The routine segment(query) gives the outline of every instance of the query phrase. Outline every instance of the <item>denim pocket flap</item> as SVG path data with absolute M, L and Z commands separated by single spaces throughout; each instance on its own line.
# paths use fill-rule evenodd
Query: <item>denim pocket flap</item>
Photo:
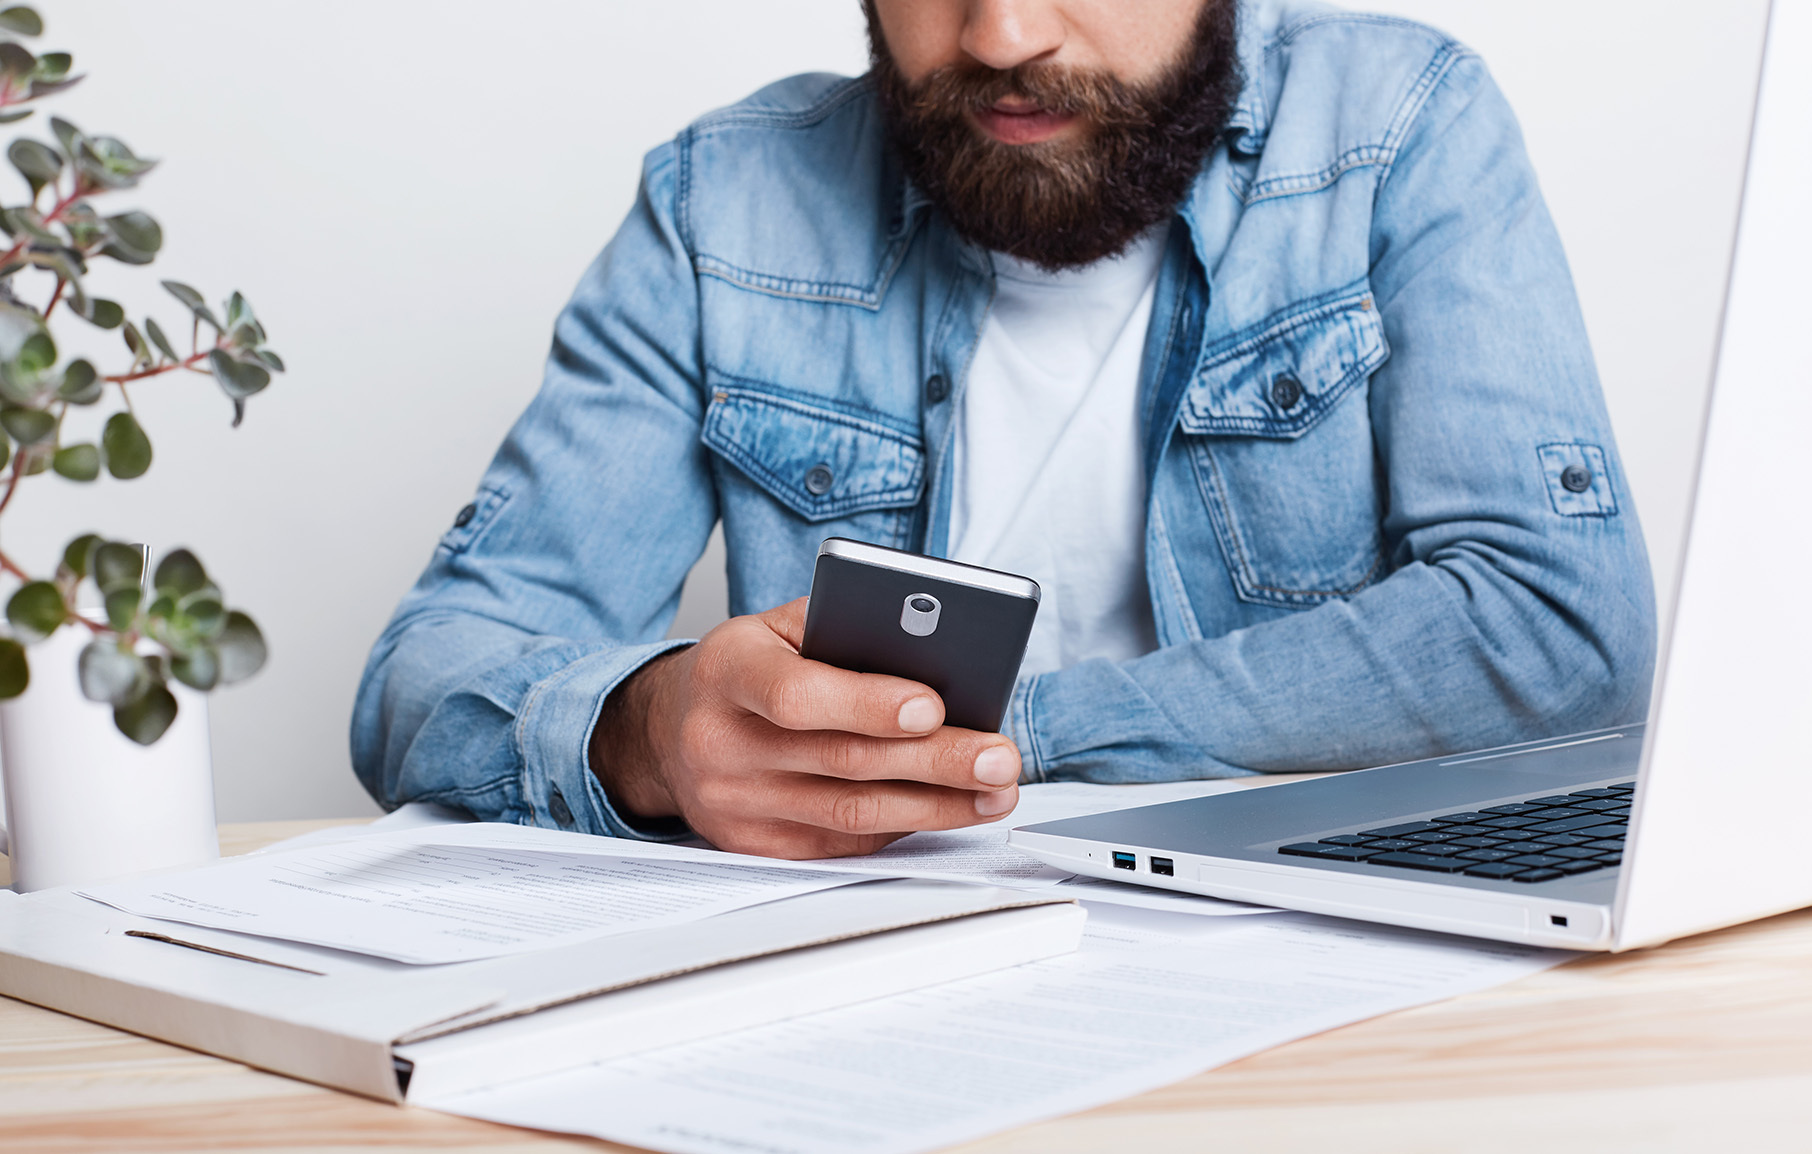
M 1295 439 L 1312 427 L 1355 385 L 1367 379 L 1389 356 L 1382 323 L 1368 289 L 1362 289 L 1333 298 L 1321 298 L 1292 307 L 1204 349 L 1198 374 L 1186 393 L 1179 418 L 1182 429 L 1191 434 Z
M 917 503 L 924 482 L 924 458 L 921 440 L 900 430 L 880 415 L 782 394 L 721 385 L 713 392 L 701 435 L 703 442 L 787 507 L 808 520 L 819 521 L 871 510 L 909 506 Z

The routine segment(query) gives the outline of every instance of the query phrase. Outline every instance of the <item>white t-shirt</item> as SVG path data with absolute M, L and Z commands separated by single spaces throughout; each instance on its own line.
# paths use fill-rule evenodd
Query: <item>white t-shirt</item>
M 1054 274 L 1002 254 L 992 254 L 998 289 L 969 372 L 957 428 L 950 556 L 957 560 L 1029 576 L 1041 585 L 1041 603 L 1021 674 L 1044 673 L 1096 657 L 1122 661 L 1157 648 L 1143 561 L 1146 489 L 1137 406 L 1142 357 L 1166 235 L 1163 227 L 1136 242 L 1120 256 Z

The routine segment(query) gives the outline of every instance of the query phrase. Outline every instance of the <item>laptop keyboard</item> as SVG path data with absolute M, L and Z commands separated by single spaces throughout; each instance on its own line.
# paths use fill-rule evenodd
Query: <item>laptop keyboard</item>
M 1456 813 L 1280 847 L 1279 854 L 1351 862 L 1375 866 L 1536 883 L 1620 865 L 1635 782 L 1631 782 Z

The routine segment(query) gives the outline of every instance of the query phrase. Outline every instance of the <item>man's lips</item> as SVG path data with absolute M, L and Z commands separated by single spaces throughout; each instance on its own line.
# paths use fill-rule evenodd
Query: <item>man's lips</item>
M 1079 118 L 1075 114 L 1052 111 L 1035 106 L 1019 107 L 999 104 L 975 110 L 974 116 L 980 127 L 991 136 L 1002 143 L 1012 145 L 1029 144 L 1052 139 L 1060 134 Z

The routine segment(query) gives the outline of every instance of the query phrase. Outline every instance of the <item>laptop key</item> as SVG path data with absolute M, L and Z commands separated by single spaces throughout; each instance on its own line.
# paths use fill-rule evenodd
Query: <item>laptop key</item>
M 1574 795 L 1556 795 L 1529 799 L 1523 804 L 1556 806 L 1569 805 L 1574 799 Z
M 1377 839 L 1368 838 L 1362 835 L 1352 834 L 1343 834 L 1320 839 L 1318 844 L 1331 845 L 1362 845 Z
M 1575 796 L 1586 798 L 1607 798 L 1617 796 L 1626 791 L 1633 792 L 1634 785 L 1625 785 L 1587 789 L 1575 791 Z
M 1550 834 L 1541 835 L 1539 840 L 1545 844 L 1555 846 L 1574 846 L 1586 843 L 1589 839 L 1573 834 Z
M 1571 807 L 1560 807 L 1548 807 L 1537 813 L 1522 815 L 1536 818 L 1544 822 L 1589 815 L 1589 811 Z
M 1491 836 L 1507 841 L 1522 841 L 1535 838 L 1540 835 L 1521 829 L 1495 829 L 1491 831 Z
M 1577 846 L 1570 847 L 1559 847 L 1549 851 L 1552 856 L 1577 860 L 1597 860 L 1599 856 L 1599 851 Z
M 1486 837 L 1468 837 L 1457 839 L 1449 844 L 1471 848 L 1485 849 L 1497 847 L 1508 843 L 1501 839 Z
M 1452 840 L 1460 836 L 1462 836 L 1447 829 L 1436 829 L 1408 835 L 1408 840 L 1421 843 L 1435 843 Z
M 1587 814 L 1542 823 L 1529 827 L 1537 833 L 1566 833 L 1602 824 L 1605 816 L 1601 814 Z
M 1416 821 L 1369 830 L 1359 831 L 1363 835 L 1376 837 L 1397 838 L 1410 834 L 1439 828 L 1436 823 L 1429 821 Z
M 1617 822 L 1579 829 L 1575 831 L 1579 836 L 1595 839 L 1605 839 L 1624 836 L 1627 826 L 1625 822 Z
M 1534 869 L 1514 875 L 1512 880 L 1525 883 L 1531 883 L 1545 881 L 1564 876 L 1560 871 L 1552 869 Z
M 1460 837 L 1467 837 L 1488 836 L 1495 832 L 1492 828 L 1473 824 L 1460 824 L 1445 827 L 1444 832 Z
M 1474 863 L 1458 857 L 1446 857 L 1410 852 L 1385 852 L 1370 858 L 1368 864 L 1393 866 L 1437 872 L 1452 873 L 1461 872 Z
M 1438 843 L 1432 844 L 1416 843 L 1410 852 L 1419 853 L 1436 856 L 1447 856 L 1463 853 L 1463 848 L 1452 843 Z
M 1452 824 L 1467 824 L 1485 820 L 1495 815 L 1479 812 L 1467 811 L 1445 815 L 1429 820 Z
M 1483 862 L 1492 862 L 1501 861 L 1516 856 L 1516 852 L 1508 850 L 1486 849 L 1482 848 L 1465 851 L 1457 856 L 1469 860 Z
M 1608 863 L 1595 860 L 1577 860 L 1551 867 L 1569 876 L 1606 868 Z
M 1319 856 L 1326 859 L 1350 861 L 1364 860 L 1380 852 L 1369 847 L 1349 846 L 1324 846 L 1323 851 Z
M 1322 845 L 1318 843 L 1298 843 L 1280 847 L 1278 853 L 1298 856 L 1321 857 L 1336 847 Z
M 1548 867 L 1566 861 L 1567 859 L 1555 856 L 1543 854 L 1524 854 L 1508 859 L 1512 862 L 1529 867 Z
M 1491 878 L 1507 878 L 1526 871 L 1528 867 L 1500 861 L 1501 862 L 1482 862 L 1463 871 L 1468 876 Z
M 1575 808 L 1591 812 L 1600 812 L 1617 809 L 1628 805 L 1628 799 L 1624 797 L 1606 799 L 1592 799 L 1581 801 Z
M 1621 852 L 1625 844 L 1624 839 L 1619 837 L 1589 841 L 1585 843 L 1586 848 L 1603 851 L 1605 850 Z
M 1492 814 L 1510 816 L 1536 811 L 1544 807 L 1539 805 L 1524 803 L 1512 803 L 1486 808 L 1483 812 Z
M 1513 829 L 1537 824 L 1536 819 L 1507 815 L 1476 823 L 1484 827 L 1498 829 Z
M 1419 849 L 1424 843 L 1398 839 L 1373 839 L 1368 842 L 1370 848 L 1383 850 Z
M 1623 806 L 1616 809 L 1604 811 L 1602 816 L 1613 817 L 1621 817 L 1626 818 L 1631 816 L 1632 809 L 1627 803 Z

